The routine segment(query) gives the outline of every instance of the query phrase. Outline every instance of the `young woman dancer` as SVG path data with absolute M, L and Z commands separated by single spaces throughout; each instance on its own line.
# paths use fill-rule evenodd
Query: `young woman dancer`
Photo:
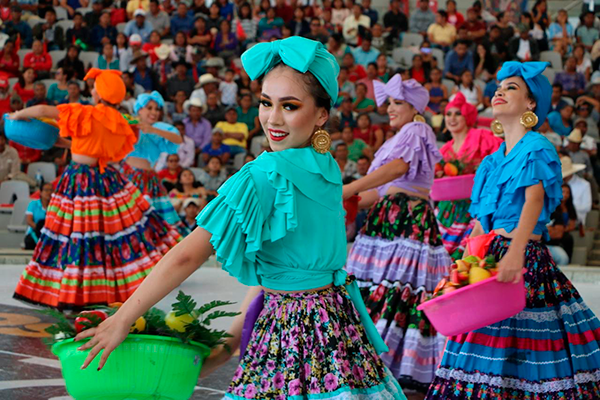
M 128 155 L 123 166 L 123 170 L 127 178 L 144 194 L 161 217 L 168 223 L 177 229 L 182 236 L 189 234 L 189 229 L 184 226 L 172 205 L 167 192 L 153 167 L 160 157 L 161 153 L 175 154 L 183 140 L 176 128 L 168 124 L 159 121 L 160 109 L 164 109 L 164 99 L 156 90 L 151 93 L 139 95 L 134 105 L 134 113 L 139 117 L 139 138 L 135 145 L 134 151 Z
M 542 238 L 548 239 L 547 225 L 562 196 L 561 164 L 554 146 L 543 136 L 535 131 L 545 120 L 550 107 L 552 88 L 547 78 L 541 74 L 549 63 L 537 62 L 505 62 L 497 75 L 501 83 L 492 100 L 493 114 L 504 128 L 505 141 L 495 153 L 484 159 L 477 172 L 471 199 L 470 213 L 478 221 L 471 236 L 489 234 L 492 239 L 488 252 L 499 261 L 498 281 L 515 283 L 524 278 L 526 290 L 526 308 L 517 315 L 473 332 L 449 338 L 441 364 L 427 396 L 428 400 L 479 399 L 515 399 L 590 400 L 600 398 L 600 322 L 583 301 L 576 289 L 555 264 Z
M 443 349 L 444 338 L 437 334 L 423 314 L 415 309 L 434 289 L 437 284 L 449 271 L 451 260 L 442 243 L 433 209 L 429 199 L 429 191 L 433 182 L 435 164 L 441 160 L 433 131 L 418 114 L 423 112 L 429 100 L 429 94 L 423 86 L 413 79 L 402 81 L 401 75 L 395 75 L 386 85 L 374 81 L 375 95 L 379 106 L 389 101 L 388 112 L 392 129 L 397 131 L 396 135 L 385 142 L 375 155 L 367 176 L 344 186 L 344 199 L 358 192 L 361 198 L 359 206 L 371 208 L 364 226 L 357 237 L 349 255 L 346 270 L 356 276 L 368 309 L 381 335 L 391 350 L 381 357 L 404 387 L 425 393 L 433 377 Z
M 346 250 L 341 173 L 329 151 L 331 142 L 322 128 L 337 97 L 337 62 L 321 43 L 299 37 L 258 44 L 242 55 L 243 66 L 253 80 L 264 76 L 259 118 L 273 152 L 266 152 L 246 165 L 219 189 L 219 195 L 207 205 L 197 218 L 198 227 L 171 252 L 167 254 L 136 292 L 117 312 L 98 327 L 84 332 L 76 340 L 92 337 L 81 349 L 91 349 L 84 367 L 104 348 L 99 367 L 103 366 L 110 353 L 127 335 L 132 322 L 194 272 L 208 257 L 214 249 L 225 270 L 252 288 L 244 302 L 243 311 L 232 326 L 229 344 L 234 351 L 238 346 L 247 306 L 262 288 L 265 292 L 263 309 L 255 323 L 251 338 L 225 398 L 230 399 L 287 399 L 304 398 L 327 399 L 405 399 L 400 388 L 376 353 L 386 350 L 364 307 L 356 284 L 348 279 L 344 269 Z M 227 360 L 231 354 L 220 348 L 202 369 L 208 371 Z
M 485 157 L 496 151 L 502 142 L 500 138 L 496 137 L 490 130 L 474 128 L 477 116 L 477 109 L 467 101 L 462 93 L 458 92 L 450 103 L 445 108 L 445 124 L 453 138 L 443 146 L 440 151 L 445 161 L 459 160 L 473 173 Z M 468 211 L 470 204 L 468 199 L 453 201 L 440 201 L 437 206 L 436 213 L 443 242 L 446 249 L 453 259 L 460 259 L 463 253 L 466 239 L 470 234 L 476 221 L 470 215 Z
M 60 309 L 80 309 L 85 306 L 125 301 L 137 288 L 158 260 L 177 243 L 179 236 L 151 207 L 137 188 L 108 163 L 118 162 L 133 150 L 137 138 L 132 129 L 116 108 L 126 94 L 120 71 L 102 71 L 92 68 L 84 79 L 96 79 L 92 93 L 96 105 L 67 104 L 58 106 L 36 106 L 11 114 L 12 119 L 47 118 L 58 119 L 61 137 L 71 137 L 72 162 L 64 171 L 49 204 L 45 224 L 32 260 L 25 269 L 16 288 L 14 297 L 32 303 Z

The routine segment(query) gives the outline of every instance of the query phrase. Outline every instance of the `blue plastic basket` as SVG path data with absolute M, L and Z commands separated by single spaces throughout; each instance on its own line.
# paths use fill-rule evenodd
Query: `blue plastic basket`
M 53 147 L 59 137 L 59 129 L 56 127 L 36 119 L 32 119 L 28 121 L 19 120 L 15 120 L 7 118 L 8 114 L 4 114 L 4 128 L 6 136 L 8 139 L 27 147 L 40 150 L 47 150 Z

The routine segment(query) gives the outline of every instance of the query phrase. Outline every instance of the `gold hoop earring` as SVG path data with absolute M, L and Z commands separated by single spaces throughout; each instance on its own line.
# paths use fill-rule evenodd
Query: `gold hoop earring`
M 537 116 L 534 112 L 530 111 L 525 111 L 520 118 L 520 122 L 526 129 L 530 129 L 537 125 L 539 120 Z
M 331 139 L 329 133 L 320 127 L 313 135 L 311 140 L 311 144 L 315 151 L 321 154 L 327 153 L 331 148 Z
M 419 114 L 415 114 L 415 116 L 413 118 L 413 122 L 417 122 L 426 123 L 426 119 L 421 115 Z
M 497 120 L 493 120 L 490 126 L 491 129 L 493 133 L 497 136 L 503 136 L 504 132 L 503 126 L 502 125 L 499 120 L 495 119 Z

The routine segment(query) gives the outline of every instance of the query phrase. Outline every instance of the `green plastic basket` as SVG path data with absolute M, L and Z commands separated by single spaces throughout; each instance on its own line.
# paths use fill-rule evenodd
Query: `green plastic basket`
M 87 341 L 74 342 L 70 339 L 54 344 L 51 350 L 60 360 L 68 393 L 77 400 L 96 399 L 112 400 L 167 399 L 188 399 L 192 396 L 203 362 L 210 353 L 210 348 L 199 343 L 184 344 L 179 339 L 160 336 L 131 334 L 111 354 L 102 370 L 97 370 L 101 352 L 84 371 L 80 369 L 90 350 L 80 351 L 76 349 Z

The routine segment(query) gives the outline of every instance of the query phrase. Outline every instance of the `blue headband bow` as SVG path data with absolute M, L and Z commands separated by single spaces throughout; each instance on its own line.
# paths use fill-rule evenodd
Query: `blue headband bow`
M 252 80 L 256 80 L 267 73 L 281 62 L 290 67 L 302 73 L 311 72 L 318 80 L 331 98 L 331 107 L 336 103 L 338 95 L 338 85 L 337 78 L 340 69 L 335 57 L 326 50 L 322 43 L 301 37 L 294 36 L 289 38 L 266 43 L 259 43 L 242 54 L 241 59 L 244 68 Z
M 526 62 L 524 63 L 513 61 L 503 63 L 501 70 L 497 74 L 497 79 L 500 81 L 510 77 L 517 76 L 521 77 L 525 82 L 536 100 L 536 107 L 534 111 L 540 121 L 533 129 L 538 129 L 544 122 L 551 107 L 551 103 L 552 87 L 547 77 L 541 74 L 550 64 L 547 62 Z
M 138 96 L 134 105 L 134 113 L 137 114 L 141 108 L 143 108 L 151 101 L 155 101 L 159 108 L 164 108 L 164 100 L 160 93 L 156 91 L 154 91 L 149 94 L 145 93 Z

